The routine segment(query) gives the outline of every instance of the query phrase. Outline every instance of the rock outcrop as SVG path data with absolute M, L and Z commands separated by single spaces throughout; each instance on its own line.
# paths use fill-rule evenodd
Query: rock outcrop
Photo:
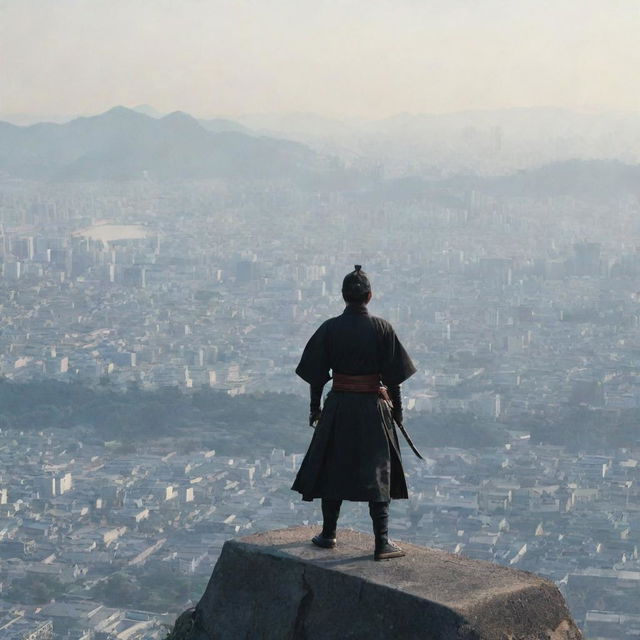
M 559 591 L 553 583 L 536 575 L 405 543 L 407 557 L 377 562 L 372 558 L 373 540 L 371 536 L 349 530 L 339 530 L 339 547 L 334 550 L 321 550 L 309 543 L 317 528 L 298 527 L 258 534 L 226 542 L 205 593 L 196 609 L 189 637 L 195 640 L 310 640 L 381 639 L 480 640 L 578 640 L 581 636 Z

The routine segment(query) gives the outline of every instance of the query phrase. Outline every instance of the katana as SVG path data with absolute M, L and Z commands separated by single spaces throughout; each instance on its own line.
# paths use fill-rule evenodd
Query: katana
M 378 391 L 379 395 L 387 406 L 391 414 L 393 422 L 397 425 L 404 437 L 407 443 L 418 458 L 424 461 L 424 459 L 414 444 L 403 424 L 396 419 L 393 415 L 393 403 L 389 395 L 387 387 L 385 385 L 381 385 Z
M 394 421 L 402 433 L 407 443 L 414 453 L 419 459 L 424 460 L 423 456 L 420 453 L 414 444 L 403 424 L 394 419 Z

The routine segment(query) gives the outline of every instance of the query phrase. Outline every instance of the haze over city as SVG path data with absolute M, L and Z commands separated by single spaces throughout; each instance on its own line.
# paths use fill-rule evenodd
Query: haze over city
M 640 5 L 634 1 L 292 0 L 0 0 L 0 630 L 3 640 L 164 640 L 177 615 L 198 603 L 226 540 L 262 531 L 324 522 L 319 501 L 304 502 L 290 489 L 309 445 L 309 386 L 294 374 L 304 345 L 322 322 L 343 312 L 342 278 L 359 263 L 371 277 L 370 311 L 391 323 L 418 369 L 399 389 L 405 422 L 425 460 L 400 443 L 409 499 L 391 502 L 391 534 L 397 541 L 536 573 L 554 583 L 586 637 L 627 640 L 640 634 L 640 78 Z M 372 532 L 366 502 L 345 503 L 338 526 Z

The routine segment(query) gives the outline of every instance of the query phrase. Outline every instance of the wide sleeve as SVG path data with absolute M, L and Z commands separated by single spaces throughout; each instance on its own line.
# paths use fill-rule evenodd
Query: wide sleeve
M 296 374 L 312 386 L 323 385 L 330 379 L 329 368 L 330 370 L 327 343 L 327 322 L 324 322 L 316 331 L 309 340 L 304 350 L 300 361 L 296 369 Z
M 391 386 L 400 384 L 414 374 L 417 370 L 410 357 L 390 324 L 385 321 L 383 328 L 381 339 L 381 378 L 384 384 Z

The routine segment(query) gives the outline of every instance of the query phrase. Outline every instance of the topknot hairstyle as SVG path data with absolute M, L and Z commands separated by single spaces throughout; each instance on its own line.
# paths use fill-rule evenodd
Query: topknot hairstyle
M 362 269 L 361 265 L 356 264 L 353 271 L 347 274 L 343 280 L 342 289 L 342 294 L 345 301 L 353 303 L 362 303 L 366 301 L 369 293 L 371 292 L 371 286 L 367 275 Z

